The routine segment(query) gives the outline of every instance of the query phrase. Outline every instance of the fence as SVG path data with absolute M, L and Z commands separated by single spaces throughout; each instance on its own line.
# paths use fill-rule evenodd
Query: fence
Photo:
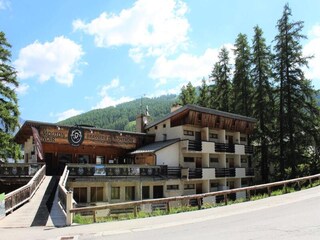
M 40 184 L 44 178 L 45 177 L 46 167 L 47 166 L 43 165 L 40 170 L 37 171 L 37 172 L 29 182 L 25 185 L 21 187 L 16 190 L 6 194 L 5 199 L 5 210 L 6 214 L 13 211 L 15 209 L 31 199 L 36 191 L 40 185 Z
M 72 208 L 73 200 L 73 194 L 71 191 L 67 191 L 65 187 L 66 186 L 66 182 L 68 178 L 69 173 L 68 166 L 65 166 L 65 168 L 61 177 L 60 178 L 58 188 L 58 192 L 59 202 L 63 210 L 64 214 L 66 218 L 66 225 L 71 225 L 72 221 L 72 214 L 70 214 L 70 209 Z
M 270 197 L 271 191 L 274 187 L 282 186 L 286 188 L 288 184 L 297 183 L 300 189 L 302 182 L 308 181 L 312 184 L 312 180 L 318 178 L 320 181 L 320 174 L 299 178 L 277 182 L 246 187 L 228 190 L 198 194 L 183 196 L 179 196 L 166 198 L 134 201 L 112 204 L 107 204 L 98 206 L 94 206 L 77 208 L 73 208 L 68 211 L 72 214 L 79 213 L 90 213 L 93 217 L 94 222 L 96 222 L 96 211 L 101 210 L 109 209 L 111 210 L 116 209 L 120 209 L 133 208 L 133 212 L 135 217 L 137 216 L 138 208 L 139 207 L 144 204 L 166 204 L 167 208 L 167 212 L 170 212 L 170 202 L 179 201 L 190 202 L 190 200 L 196 200 L 198 204 L 198 208 L 201 209 L 202 203 L 203 198 L 217 196 L 221 197 L 225 204 L 229 203 L 228 202 L 228 197 L 235 194 L 239 192 L 245 192 L 248 199 L 251 197 L 251 192 L 262 189 L 266 189 Z

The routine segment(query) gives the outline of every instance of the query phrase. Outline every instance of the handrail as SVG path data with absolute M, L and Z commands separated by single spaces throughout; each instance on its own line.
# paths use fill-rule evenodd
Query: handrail
M 297 183 L 300 187 L 300 182 L 308 180 L 310 181 L 315 178 L 320 178 L 320 174 L 314 175 L 288 180 L 264 184 L 227 190 L 212 192 L 199 194 L 195 194 L 183 196 L 179 196 L 164 198 L 156 199 L 142 200 L 127 202 L 118 203 L 101 205 L 97 206 L 91 206 L 87 207 L 75 208 L 70 209 L 70 213 L 88 212 L 92 212 L 93 217 L 96 222 L 96 212 L 94 212 L 98 210 L 111 209 L 118 209 L 132 207 L 136 208 L 140 205 L 145 204 L 166 203 L 169 208 L 169 202 L 176 201 L 195 199 L 197 199 L 199 205 L 202 201 L 200 200 L 205 197 L 218 196 L 223 195 L 225 203 L 226 205 L 228 200 L 227 197 L 229 194 L 233 194 L 238 192 L 242 192 L 246 191 L 250 199 L 250 191 L 267 188 L 269 197 L 271 193 L 270 188 L 283 185 L 285 187 L 291 183 Z M 136 209 L 135 211 L 134 211 L 136 216 Z M 200 204 L 199 209 L 201 206 Z
M 29 182 L 25 185 L 5 195 L 5 212 L 7 213 L 11 212 L 16 208 L 20 206 L 31 199 L 40 185 L 43 180 L 45 176 L 45 173 L 46 167 L 44 164 L 37 172 Z

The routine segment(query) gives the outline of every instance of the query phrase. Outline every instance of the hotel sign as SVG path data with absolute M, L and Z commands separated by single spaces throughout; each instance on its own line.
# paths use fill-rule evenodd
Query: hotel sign
M 127 134 L 120 133 L 95 130 L 92 130 L 73 127 L 71 128 L 61 128 L 59 129 L 55 127 L 40 127 L 40 136 L 41 142 L 46 143 L 51 143 L 70 144 L 73 146 L 80 146 L 81 144 L 88 145 L 113 146 L 125 148 L 135 148 L 137 141 L 137 137 Z

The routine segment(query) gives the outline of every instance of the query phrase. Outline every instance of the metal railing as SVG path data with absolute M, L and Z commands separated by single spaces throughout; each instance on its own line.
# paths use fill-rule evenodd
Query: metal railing
M 43 165 L 40 170 L 38 170 L 31 180 L 25 185 L 21 187 L 16 190 L 9 193 L 5 195 L 5 212 L 7 213 L 11 212 L 15 209 L 31 199 L 40 185 L 43 180 L 45 176 L 46 167 L 47 166 Z
M 128 164 L 117 164 L 113 165 L 109 164 L 102 165 L 86 164 L 69 164 L 67 165 L 69 172 L 69 176 L 94 176 L 117 177 L 151 177 L 158 176 L 167 175 L 166 166 L 152 166 Z
M 155 199 L 134 201 L 130 202 L 125 202 L 112 204 L 108 204 L 97 206 L 93 206 L 78 208 L 74 208 L 70 209 L 70 213 L 90 213 L 93 217 L 94 222 L 96 222 L 96 213 L 98 210 L 113 209 L 119 209 L 132 208 L 135 210 L 133 211 L 135 218 L 137 215 L 138 209 L 142 207 L 139 206 L 146 204 L 166 204 L 167 208 L 167 212 L 170 212 L 170 202 L 179 201 L 190 202 L 191 199 L 195 199 L 198 204 L 198 208 L 201 209 L 203 202 L 203 198 L 210 197 L 214 196 L 221 201 L 224 201 L 226 205 L 228 202 L 228 196 L 234 197 L 237 192 L 246 192 L 247 199 L 251 199 L 251 191 L 255 191 L 261 189 L 266 189 L 270 197 L 272 188 L 282 186 L 286 188 L 288 184 L 296 183 L 300 187 L 302 182 L 309 181 L 309 183 L 312 183 L 312 179 L 320 179 L 320 174 L 299 178 L 271 183 L 233 189 L 213 192 L 183 196 L 179 196 L 166 198 Z
M 3 163 L 5 164 L 0 164 L 0 176 L 3 177 L 30 177 L 35 175 L 35 173 L 45 164 L 33 163 Z

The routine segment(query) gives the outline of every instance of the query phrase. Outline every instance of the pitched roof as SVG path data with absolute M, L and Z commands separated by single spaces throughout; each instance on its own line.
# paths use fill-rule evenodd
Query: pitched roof
M 182 112 L 186 111 L 191 110 L 199 112 L 211 114 L 225 117 L 235 119 L 242 120 L 255 123 L 256 121 L 256 119 L 249 117 L 237 114 L 226 112 L 214 109 L 203 107 L 196 105 L 192 104 L 188 104 L 180 108 L 175 111 L 170 113 L 162 118 L 146 126 L 146 129 L 148 129 Z
M 173 139 L 171 140 L 155 142 L 151 144 L 144 146 L 130 153 L 130 154 L 134 155 L 136 154 L 149 153 L 153 153 L 158 151 L 171 145 L 180 141 L 180 139 Z

